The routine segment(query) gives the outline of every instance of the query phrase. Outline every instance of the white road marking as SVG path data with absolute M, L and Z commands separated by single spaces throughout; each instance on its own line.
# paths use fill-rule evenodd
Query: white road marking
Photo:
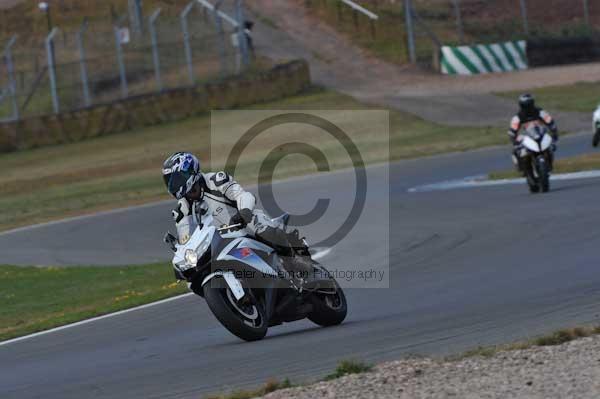
M 104 319 L 128 313 L 148 308 L 181 299 L 189 296 L 196 295 L 193 293 L 187 293 L 181 295 L 146 304 L 120 311 L 96 317 L 73 323 L 32 334 L 0 342 L 0 346 L 3 346 L 40 336 L 83 325 L 98 321 Z
M 8 345 L 41 336 L 57 332 L 63 330 L 91 323 L 108 318 L 125 314 L 152 307 L 185 298 L 194 295 L 196 295 L 192 292 L 180 295 L 150 303 L 127 309 L 88 319 L 62 326 L 16 338 L 0 342 L 0 347 Z M 313 259 L 317 260 L 322 258 L 329 254 L 332 250 L 331 248 L 324 248 L 316 251 L 312 256 Z
M 439 191 L 445 191 L 457 189 L 486 187 L 521 184 L 526 184 L 526 180 L 522 178 L 495 180 L 491 180 L 487 179 L 487 176 L 475 176 L 462 179 L 449 181 L 414 187 L 409 189 L 408 192 L 413 193 Z M 560 174 L 551 176 L 551 181 L 564 181 L 585 179 L 600 178 L 600 170 L 594 170 L 590 171 Z
M 324 248 L 317 250 L 313 255 L 312 253 L 312 257 L 314 260 L 318 260 L 328 255 L 332 250 L 332 248 Z
M 160 206 L 169 203 L 174 203 L 171 199 L 161 201 L 132 206 L 97 212 L 90 214 L 86 214 L 63 219 L 56 220 L 32 225 L 25 226 L 1 232 L 0 231 L 0 236 L 27 231 L 49 226 L 62 224 L 82 220 L 122 213 L 129 211 L 133 211 L 141 209 Z

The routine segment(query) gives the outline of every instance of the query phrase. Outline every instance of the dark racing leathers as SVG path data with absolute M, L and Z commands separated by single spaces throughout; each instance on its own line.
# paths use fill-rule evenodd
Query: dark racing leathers
M 516 165 L 521 172 L 523 169 L 519 155 L 520 143 L 519 131 L 522 129 L 527 129 L 529 124 L 543 124 L 549 129 L 555 142 L 558 140 L 558 129 L 554 120 L 550 114 L 541 108 L 533 107 L 530 109 L 520 110 L 519 113 L 512 118 L 508 134 L 513 145 L 513 154 Z M 550 166 L 552 167 L 553 159 L 551 159 Z
M 199 179 L 203 190 L 202 200 L 197 202 L 195 208 L 201 221 L 202 215 L 210 213 L 213 218 L 213 224 L 219 227 L 241 223 L 245 228 L 248 234 L 272 246 L 284 259 L 284 264 L 289 265 L 291 259 L 296 266 L 303 263 L 300 259 L 296 259 L 295 255 L 310 256 L 308 249 L 296 230 L 288 234 L 278 222 L 272 220 L 264 211 L 255 208 L 256 200 L 253 194 L 244 190 L 230 175 L 224 172 L 202 174 L 203 179 Z M 173 211 L 173 217 L 176 223 L 178 238 L 181 244 L 187 242 L 197 226 L 192 214 L 194 206 L 185 198 L 178 201 L 178 205 Z

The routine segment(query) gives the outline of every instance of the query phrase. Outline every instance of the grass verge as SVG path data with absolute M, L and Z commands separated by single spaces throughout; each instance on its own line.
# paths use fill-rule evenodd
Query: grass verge
M 527 91 L 535 95 L 537 103 L 547 109 L 552 110 L 580 112 L 590 113 L 590 125 L 591 123 L 591 114 L 596 108 L 600 102 L 600 98 L 598 94 L 600 91 L 600 82 L 579 82 L 571 85 L 555 86 L 551 86 L 538 89 L 532 89 Z M 495 93 L 499 96 L 515 100 L 525 91 L 510 91 L 512 92 Z
M 206 397 L 206 399 L 249 399 L 262 396 L 278 390 L 294 387 L 294 386 L 289 379 L 285 379 L 282 383 L 277 380 L 271 380 L 267 382 L 262 386 L 256 389 L 250 390 L 236 390 L 231 393 L 227 394 L 213 395 Z
M 248 390 L 237 390 L 227 394 L 212 395 L 207 397 L 206 399 L 248 399 L 263 396 L 269 393 L 279 390 L 297 386 L 291 383 L 289 379 L 285 379 L 282 383 L 276 380 L 270 380 L 262 386 L 256 389 Z M 331 373 L 324 377 L 323 381 L 328 381 L 352 374 L 357 374 L 371 371 L 373 366 L 359 361 L 351 360 L 344 360 L 339 362 L 335 370 Z
M 594 170 L 600 170 L 600 153 L 594 153 L 574 157 L 557 160 L 555 162 L 553 174 L 570 173 Z M 507 170 L 505 171 L 498 171 L 490 173 L 488 176 L 490 180 L 496 180 L 518 178 L 523 176 L 515 170 Z
M 578 327 L 558 330 L 552 333 L 534 338 L 530 340 L 503 345 L 499 345 L 486 347 L 480 347 L 455 355 L 447 356 L 443 360 L 449 362 L 454 362 L 476 356 L 481 357 L 490 358 L 501 352 L 530 349 L 535 347 L 560 345 L 577 339 L 596 335 L 600 335 L 600 326 L 595 327 Z M 260 396 L 264 396 L 268 393 L 278 390 L 297 386 L 291 384 L 287 378 L 282 385 L 276 381 L 269 381 L 262 387 L 255 390 L 241 391 L 234 391 L 233 393 L 208 397 L 207 399 L 247 399 Z M 340 362 L 334 371 L 323 379 L 323 381 L 330 381 L 347 375 L 368 372 L 372 371 L 373 366 L 365 363 L 352 360 L 345 360 Z
M 579 327 L 563 329 L 554 332 L 547 335 L 540 336 L 526 341 L 522 341 L 509 344 L 484 347 L 479 347 L 460 354 L 446 357 L 445 360 L 450 361 L 456 361 L 475 356 L 488 357 L 492 357 L 501 352 L 516 350 L 521 350 L 544 346 L 554 346 L 559 345 L 581 338 L 588 337 L 600 334 L 600 326 L 592 327 Z
M 373 366 L 359 361 L 351 360 L 342 360 L 338 365 L 332 373 L 325 376 L 324 380 L 327 381 L 339 378 L 348 375 L 352 374 L 356 374 L 368 372 L 372 370 Z
M 353 10 L 339 1 L 323 0 L 309 0 L 305 2 L 312 15 L 325 22 L 348 38 L 356 45 L 367 50 L 377 57 L 390 62 L 401 64 L 408 63 L 408 50 L 406 42 L 406 35 L 404 9 L 401 4 L 390 4 L 379 2 L 375 4 L 366 4 L 367 8 L 378 15 L 379 20 L 372 22 L 366 17 L 358 14 L 354 15 Z M 456 30 L 450 17 L 450 8 L 444 5 L 440 7 L 434 5 L 428 14 L 433 17 L 429 22 L 434 22 L 436 33 L 446 39 L 451 37 Z M 433 45 L 430 39 L 424 35 L 417 35 L 416 40 L 416 47 L 417 57 L 420 62 L 431 63 L 433 51 Z
M 0 155 L 0 230 L 108 209 L 168 199 L 160 175 L 160 168 L 164 160 L 170 153 L 184 149 L 198 154 L 207 169 L 220 169 L 224 166 L 232 138 L 229 132 L 238 130 L 248 122 L 232 113 L 227 126 L 213 143 L 213 148 L 225 150 L 210 152 L 210 115 L 198 116 L 187 120 L 79 142 Z M 428 122 L 408 113 L 390 110 L 390 126 L 375 125 L 355 111 L 377 109 L 363 104 L 350 97 L 331 91 L 314 88 L 300 95 L 279 101 L 254 106 L 254 110 L 279 109 L 334 110 L 334 122 L 347 132 L 353 141 L 359 143 L 364 160 L 368 164 L 456 151 L 464 151 L 506 142 L 504 132 L 499 128 L 477 128 L 449 127 Z M 251 173 L 273 147 L 268 137 L 257 145 L 254 152 L 245 152 L 236 171 L 236 179 L 245 183 L 256 183 L 256 176 Z M 322 136 L 311 134 L 304 125 L 272 128 L 273 135 L 284 136 L 292 141 L 302 137 L 303 143 L 311 144 L 322 150 L 336 146 L 334 140 L 323 141 Z M 306 157 L 296 158 L 289 156 L 277 164 L 276 179 L 316 172 L 315 165 Z M 334 151 L 328 161 L 332 170 L 351 166 L 342 151 Z M 373 130 L 390 128 L 390 140 L 383 142 L 374 140 Z
M 169 265 L 164 263 L 141 266 L 107 267 L 79 267 L 47 268 L 0 266 L 0 341 L 44 330 L 133 307 L 187 292 L 185 284 L 174 283 L 173 273 Z

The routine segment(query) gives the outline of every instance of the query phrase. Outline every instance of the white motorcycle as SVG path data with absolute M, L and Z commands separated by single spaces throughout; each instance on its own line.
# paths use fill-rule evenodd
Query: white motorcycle
M 313 268 L 311 276 L 286 271 L 283 262 L 273 248 L 253 238 L 248 237 L 240 225 L 231 225 L 218 229 L 212 226 L 212 216 L 208 215 L 203 218 L 188 241 L 182 245 L 170 232 L 164 237 L 174 254 L 172 262 L 176 279 L 187 281 L 190 289 L 205 299 L 211 311 L 224 327 L 240 338 L 247 341 L 260 340 L 265 336 L 269 327 L 306 318 L 321 326 L 331 326 L 341 324 L 347 315 L 347 302 L 343 291 L 327 270 L 308 256 L 308 263 Z M 287 226 L 288 215 L 274 219 L 284 230 Z
M 518 152 L 519 161 L 527 181 L 531 193 L 546 192 L 550 191 L 550 175 L 553 165 L 553 139 L 546 127 L 539 124 L 532 124 L 524 129 L 526 130 L 518 138 L 520 145 Z
M 594 133 L 592 146 L 597 147 L 599 143 L 600 145 L 600 104 L 595 111 L 593 115 L 593 127 Z

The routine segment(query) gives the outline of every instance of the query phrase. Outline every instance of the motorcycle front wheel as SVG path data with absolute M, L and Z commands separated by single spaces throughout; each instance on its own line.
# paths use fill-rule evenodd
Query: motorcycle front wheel
M 594 147 L 597 147 L 600 143 L 600 128 L 596 128 L 596 129 L 595 133 L 593 137 L 593 141 L 592 143 Z
M 537 165 L 538 176 L 541 188 L 541 191 L 545 193 L 549 192 L 550 188 L 549 175 L 549 169 L 546 160 L 543 156 L 539 156 L 536 161 Z
M 238 302 L 222 277 L 217 277 L 206 285 L 204 289 L 205 299 L 211 311 L 223 326 L 233 334 L 245 341 L 253 341 L 260 340 L 265 337 L 268 327 L 268 322 L 265 318 L 265 313 L 260 303 L 254 298 L 248 294 Z
M 341 324 L 347 316 L 347 303 L 345 295 L 343 291 L 335 279 L 331 278 L 331 289 L 320 289 L 312 294 L 310 300 L 313 306 L 313 311 L 306 317 L 316 324 L 325 327 L 332 326 Z
M 527 164 L 528 165 L 525 171 L 525 175 L 529 189 L 529 190 L 532 194 L 539 193 L 540 191 L 540 186 L 538 182 L 538 178 L 535 175 L 534 170 L 534 166 L 530 160 Z

